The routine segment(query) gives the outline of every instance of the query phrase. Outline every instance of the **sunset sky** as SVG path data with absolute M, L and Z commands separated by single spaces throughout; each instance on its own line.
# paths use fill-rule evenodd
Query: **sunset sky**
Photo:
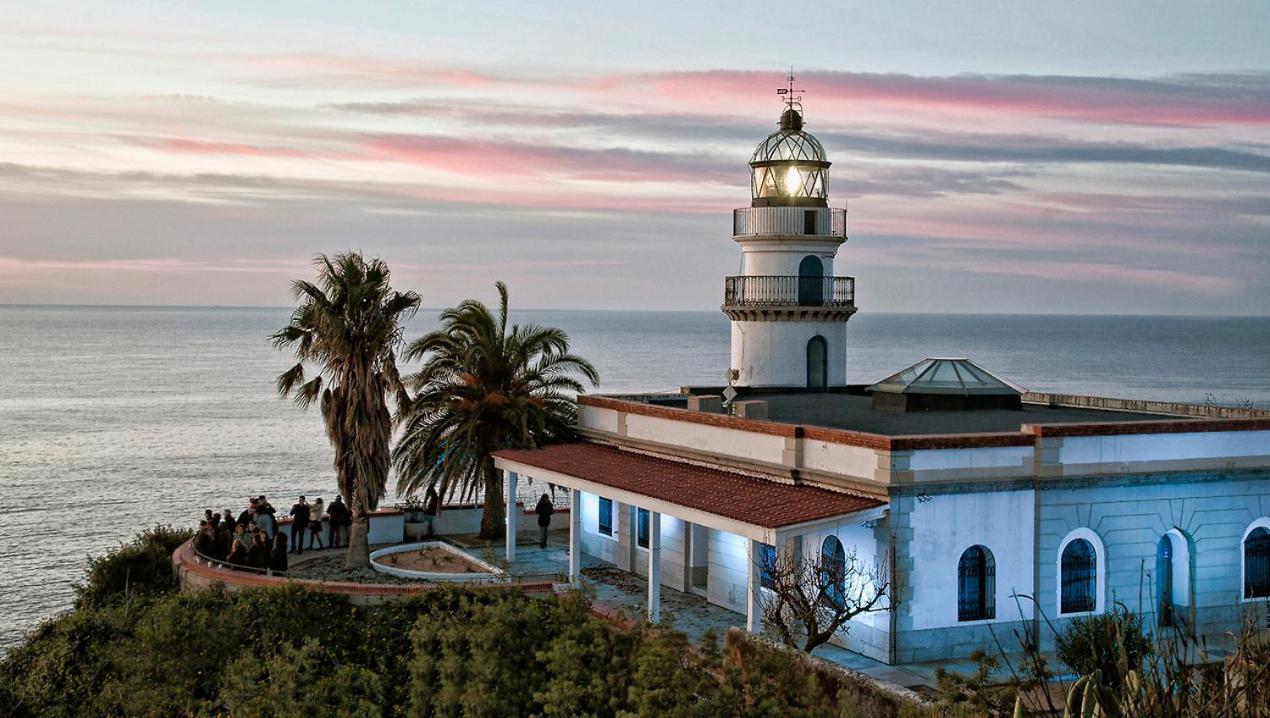
M 822 2 L 628 3 L 228 2 L 0 2 L 0 303 L 286 305 L 291 279 L 308 275 L 313 254 L 357 248 L 389 261 L 397 284 L 420 292 L 430 308 L 492 293 L 494 279 L 508 281 L 519 307 L 713 309 L 721 302 L 724 275 L 737 272 L 740 252 L 730 237 L 730 210 L 749 203 L 747 159 L 781 112 L 775 92 L 792 64 L 805 91 L 807 129 L 823 141 L 831 158 L 831 204 L 849 203 L 849 241 L 838 254 L 837 273 L 856 276 L 861 311 L 1270 314 L 1270 2 Z

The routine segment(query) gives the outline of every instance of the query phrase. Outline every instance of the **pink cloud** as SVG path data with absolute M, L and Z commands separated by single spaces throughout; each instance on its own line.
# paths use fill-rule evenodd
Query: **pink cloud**
M 1263 74 L 1169 77 L 1149 79 L 1106 77 L 961 75 L 947 76 L 809 71 L 798 74 L 798 85 L 807 91 L 806 100 L 818 117 L 852 117 L 869 113 L 893 116 L 923 115 L 929 118 L 953 111 L 989 118 L 1001 114 L 1094 123 L 1157 126 L 1236 125 L 1259 126 L 1270 124 L 1270 78 Z M 653 108 L 695 114 L 753 114 L 757 108 L 775 106 L 771 97 L 782 78 L 774 72 L 719 70 L 695 72 L 605 73 L 577 76 L 535 76 L 463 70 L 415 60 L 318 55 L 286 55 L 253 59 L 254 66 L 280 68 L 297 75 L 339 76 L 373 86 L 403 82 L 420 90 L 483 89 L 538 91 L 547 90 L 569 92 L 601 106 L 618 103 L 647 112 Z
M 311 153 L 291 148 L 219 141 L 201 140 L 190 138 L 134 138 L 134 142 L 142 146 L 161 151 L 175 153 L 211 155 L 228 155 L 262 157 L 287 157 L 291 158 L 308 157 Z
M 505 143 L 456 137 L 416 135 L 373 135 L 364 137 L 360 145 L 366 154 L 364 158 L 406 163 L 473 177 L 550 177 L 613 182 L 711 182 L 734 183 L 745 177 L 744 172 L 709 157 L 643 151 L 620 148 L 589 149 L 540 144 Z

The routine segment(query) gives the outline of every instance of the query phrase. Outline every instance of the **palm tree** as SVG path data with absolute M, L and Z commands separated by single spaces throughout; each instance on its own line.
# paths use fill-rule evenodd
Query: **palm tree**
M 270 336 L 276 349 L 293 348 L 298 363 L 277 377 L 277 391 L 284 396 L 294 395 L 295 403 L 303 410 L 318 400 L 329 439 L 335 451 L 334 464 L 340 493 L 346 497 L 352 517 L 346 568 L 369 566 L 368 518 L 385 492 L 389 467 L 393 417 L 386 402 L 391 395 L 400 407 L 410 400 L 397 370 L 395 355 L 403 347 L 402 324 L 414 314 L 421 300 L 416 293 L 392 291 L 388 266 L 378 258 L 366 259 L 359 253 L 351 252 L 330 257 L 321 254 L 313 261 L 318 270 L 317 282 L 295 281 L 292 290 L 299 303 L 287 327 Z M 305 364 L 316 366 L 316 375 L 307 378 Z
M 505 448 L 533 448 L 568 437 L 577 414 L 573 396 L 585 390 L 577 375 L 598 386 L 598 373 L 587 360 L 570 353 L 567 333 L 551 327 L 508 325 L 508 293 L 505 285 L 499 281 L 500 309 L 498 319 L 479 301 L 468 300 L 441 313 L 441 327 L 410 344 L 405 356 L 408 361 L 425 360 L 423 367 L 407 380 L 416 393 L 400 417 L 403 427 L 392 457 L 398 474 L 398 495 L 432 488 L 444 499 L 470 500 L 483 488 L 484 504 L 480 537 L 493 540 L 503 536 L 502 486 L 491 454 Z

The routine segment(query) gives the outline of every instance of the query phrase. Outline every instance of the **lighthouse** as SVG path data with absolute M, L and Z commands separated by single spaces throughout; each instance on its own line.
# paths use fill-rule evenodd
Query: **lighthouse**
M 846 241 L 846 209 L 828 206 L 828 159 L 821 143 L 805 130 L 803 108 L 791 74 L 789 87 L 777 91 L 785 99 L 778 129 L 759 143 L 750 160 L 752 204 L 733 211 L 733 239 L 741 248 L 741 274 L 726 278 L 723 311 L 731 320 L 731 364 L 728 383 L 737 387 L 801 387 L 823 389 L 846 384 L 846 323 L 855 312 L 854 278 L 834 274 L 834 261 L 839 247 Z

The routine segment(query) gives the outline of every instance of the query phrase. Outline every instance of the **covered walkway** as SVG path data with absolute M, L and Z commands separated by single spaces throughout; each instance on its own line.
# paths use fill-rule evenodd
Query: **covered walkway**
M 495 463 L 505 476 L 506 518 L 509 534 L 515 535 L 522 514 L 514 502 L 520 475 L 570 490 L 567 580 L 577 586 L 586 567 L 582 544 L 582 492 L 638 510 L 639 551 L 632 550 L 628 555 L 633 563 L 639 555 L 646 563 L 645 606 L 649 619 L 655 622 L 661 618 L 663 583 L 686 589 L 697 580 L 690 574 L 720 569 L 722 560 L 728 561 L 727 569 L 743 575 L 745 629 L 757 633 L 761 624 L 760 587 L 763 556 L 773 555 L 777 547 L 800 556 L 803 535 L 837 525 L 875 520 L 883 515 L 885 503 L 875 498 L 858 496 L 806 485 L 777 481 L 588 442 L 578 442 L 528 450 L 496 452 Z M 674 558 L 683 574 L 663 577 L 662 515 L 675 520 L 682 540 L 676 545 Z M 714 556 L 706 530 L 724 534 L 743 544 L 738 555 Z M 507 542 L 504 555 L 509 567 L 518 563 L 517 542 Z M 626 551 L 628 536 L 614 535 L 615 522 L 611 518 L 607 533 Z M 710 597 L 709 581 L 705 590 Z

